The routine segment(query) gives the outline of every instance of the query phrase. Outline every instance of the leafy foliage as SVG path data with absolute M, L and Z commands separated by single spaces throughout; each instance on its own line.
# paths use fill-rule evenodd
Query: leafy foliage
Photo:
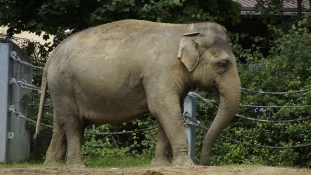
M 310 18 L 307 14 L 302 20 L 276 26 L 274 25 L 269 25 L 269 30 L 273 33 L 269 38 L 255 37 L 253 47 L 243 50 L 241 46 L 234 42 L 249 36 L 242 34 L 237 34 L 231 35 L 232 48 L 239 61 L 242 57 L 247 60 L 245 64 L 239 64 L 239 71 L 242 84 L 242 87 L 255 90 L 278 92 L 286 91 L 290 91 L 310 88 L 310 75 L 311 35 L 309 29 L 311 24 Z M 236 117 L 232 123 L 223 131 L 223 135 L 247 143 L 269 146 L 279 146 L 283 147 L 307 144 L 311 142 L 310 131 L 311 120 L 302 121 L 291 123 L 264 123 L 251 121 Z M 271 166 L 302 166 L 311 167 L 310 163 L 311 147 L 306 147 L 291 149 L 272 149 L 252 147 L 241 145 L 219 138 L 213 148 L 213 154 L 211 160 L 212 165 L 237 164 L 263 164 Z M 258 119 L 273 120 L 281 120 L 296 119 L 310 116 L 310 107 L 304 105 L 309 105 L 311 101 L 310 92 L 279 95 L 271 95 L 254 93 L 242 91 L 241 105 L 272 106 L 285 106 L 280 108 L 266 107 L 249 107 L 241 106 L 238 113 L 242 115 Z M 198 116 L 200 122 L 207 126 L 211 123 L 212 118 L 206 117 L 216 115 L 216 109 L 199 103 Z M 260 52 L 261 43 L 269 43 L 270 50 L 268 56 L 264 57 Z M 198 143 L 197 152 L 200 152 L 200 145 L 206 131 L 199 131 L 197 141 Z M 293 108 L 285 107 L 286 106 L 294 106 Z M 296 106 L 304 106 L 306 107 L 294 107 Z
M 110 156 L 114 155 L 118 156 L 129 155 L 142 155 L 140 154 L 149 155 L 153 155 L 154 152 L 157 130 L 155 129 L 142 132 L 134 132 L 130 134 L 110 134 L 102 135 L 98 133 L 106 133 L 128 131 L 134 131 L 138 129 L 145 129 L 156 125 L 155 120 L 149 115 L 145 115 L 144 117 L 137 119 L 131 122 L 115 125 L 104 125 L 88 127 L 85 132 L 88 133 L 95 133 L 93 134 L 85 134 L 84 143 L 82 147 L 82 151 L 84 156 L 90 158 L 100 156 Z
M 122 19 L 139 19 L 162 22 L 181 23 L 192 21 L 214 20 L 223 21 L 230 18 L 235 23 L 239 21 L 240 8 L 240 4 L 229 0 L 143 0 L 139 1 L 131 0 L 73 0 L 69 1 L 59 0 L 26 0 L 22 1 L 10 0 L 0 0 L 0 24 L 9 26 L 8 34 L 11 35 L 25 31 L 38 33 L 45 32 L 44 38 L 48 38 L 48 34 L 59 36 L 68 28 L 78 31 L 94 26 Z
M 255 10 L 260 11 L 261 11 L 261 16 L 260 16 L 266 24 L 275 24 L 281 21 L 282 23 L 285 21 L 284 18 L 284 14 L 285 10 L 283 4 L 287 2 L 287 3 L 291 3 L 296 5 L 295 13 L 296 11 L 297 13 L 298 14 L 294 17 L 296 18 L 300 21 L 303 15 L 301 13 L 310 11 L 310 8 L 311 6 L 307 7 L 302 6 L 302 2 L 304 1 L 306 4 L 306 1 L 309 1 L 309 5 L 311 5 L 311 0 L 265 0 L 256 0 L 257 2 L 257 4 L 255 6 Z

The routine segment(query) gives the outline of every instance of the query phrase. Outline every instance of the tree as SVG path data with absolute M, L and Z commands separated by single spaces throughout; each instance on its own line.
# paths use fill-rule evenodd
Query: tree
M 8 35 L 13 35 L 22 31 L 34 32 L 38 34 L 44 31 L 46 34 L 59 35 L 68 28 L 78 31 L 93 26 L 123 19 L 139 19 L 162 22 L 181 23 L 192 21 L 204 21 L 208 20 L 217 21 L 222 21 L 226 19 L 231 19 L 235 23 L 239 21 L 240 8 L 240 4 L 229 0 L 142 0 L 72 0 L 68 1 L 60 0 L 0 0 L 0 24 L 9 26 Z M 44 35 L 45 39 L 49 35 Z
M 307 0 L 257 0 L 256 9 L 257 10 L 261 10 L 263 11 L 263 15 L 262 16 L 264 20 L 270 19 L 270 21 L 269 23 L 277 21 L 283 19 L 283 15 L 284 11 L 283 4 L 285 2 L 290 2 L 297 5 L 297 15 L 298 19 L 301 19 L 302 17 L 302 12 L 309 11 L 310 11 L 311 7 L 311 0 L 308 0 L 310 6 L 309 7 L 305 7 L 305 10 L 302 6 L 302 1 L 307 2 Z

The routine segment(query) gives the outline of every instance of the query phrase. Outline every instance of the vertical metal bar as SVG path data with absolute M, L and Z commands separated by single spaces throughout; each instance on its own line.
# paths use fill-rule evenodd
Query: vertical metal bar
M 9 143 L 9 157 L 10 161 L 14 162 L 18 162 L 26 160 L 30 155 L 30 135 L 27 129 L 27 124 L 25 120 L 15 116 L 17 114 L 11 113 L 9 120 L 9 130 L 15 137 L 11 139 Z M 23 115 L 27 116 L 28 112 L 28 106 L 23 104 L 21 100 L 24 96 L 24 95 L 32 93 L 30 89 L 21 88 L 18 86 L 10 85 L 11 91 L 11 96 L 10 103 L 15 105 L 17 111 L 21 112 Z M 10 59 L 12 68 L 11 73 L 11 78 L 15 78 L 17 80 L 24 80 L 27 82 L 32 82 L 32 68 L 23 64 L 18 63 L 11 58 Z M 31 64 L 31 60 L 16 44 L 12 43 L 12 46 L 10 50 L 10 54 L 15 53 L 21 60 Z
M 195 126 L 190 125 L 186 124 L 185 125 L 185 130 L 187 135 L 188 141 L 188 154 L 190 158 L 194 161 L 195 161 L 195 142 L 196 132 L 195 134 L 196 129 Z M 186 112 L 190 114 L 191 116 L 189 120 L 193 122 L 195 122 L 196 117 L 197 113 L 196 114 L 197 106 L 197 100 L 195 97 L 187 96 L 184 101 L 184 113 Z
M 0 43 L 0 94 L 0 144 L 0 162 L 4 162 L 8 161 L 8 134 L 9 114 L 9 110 L 8 110 L 10 105 L 9 98 L 10 91 L 9 84 L 9 72 L 10 67 L 9 48 L 9 44 L 4 42 L 1 38 Z

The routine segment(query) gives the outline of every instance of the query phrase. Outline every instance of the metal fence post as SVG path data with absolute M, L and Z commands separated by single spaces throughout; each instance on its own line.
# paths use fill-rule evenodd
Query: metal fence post
M 18 80 L 22 80 L 26 81 L 31 82 L 32 78 L 32 70 L 29 66 L 22 65 L 11 59 L 13 55 L 19 57 L 22 61 L 31 62 L 29 57 L 15 44 L 5 39 L 0 39 L 0 106 L 0 162 L 19 162 L 25 160 L 29 157 L 30 153 L 30 135 L 27 129 L 26 121 L 24 119 L 16 117 L 16 113 L 9 112 L 10 109 L 13 108 L 22 113 L 26 115 L 28 114 L 27 106 L 22 102 L 22 98 L 27 94 L 31 94 L 31 90 L 23 88 L 18 87 L 12 84 L 10 80 L 13 78 Z
M 196 132 L 195 134 L 196 129 L 195 126 L 191 125 L 185 124 L 185 131 L 187 135 L 188 141 L 188 154 L 190 158 L 194 161 L 195 161 L 195 142 Z M 184 114 L 187 113 L 191 115 L 191 116 L 189 119 L 190 121 L 195 122 L 196 117 L 197 113 L 196 114 L 197 106 L 197 99 L 194 97 L 188 95 L 185 99 L 184 102 Z
M 4 40 L 0 39 L 0 121 L 1 119 L 0 126 L 0 162 L 7 162 L 9 157 L 8 153 L 9 143 L 8 136 L 9 114 L 10 116 L 8 109 L 10 105 L 9 99 L 11 98 L 10 95 L 11 93 L 9 85 L 10 71 L 10 62 L 9 53 L 10 47 L 8 43 L 7 45 L 6 40 Z

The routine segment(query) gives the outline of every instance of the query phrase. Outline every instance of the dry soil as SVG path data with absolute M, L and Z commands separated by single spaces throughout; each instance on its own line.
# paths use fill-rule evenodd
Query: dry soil
M 282 168 L 274 167 L 265 167 L 267 166 L 259 167 L 232 167 L 200 166 L 194 166 L 190 166 L 176 167 L 154 167 L 132 168 L 124 168 L 120 169 L 116 168 L 112 168 L 106 169 L 102 168 L 79 168 L 57 167 L 51 167 L 17 168 L 0 168 L 0 175 L 37 175 L 41 174 L 52 175 L 112 175 L 311 175 L 311 169 Z

